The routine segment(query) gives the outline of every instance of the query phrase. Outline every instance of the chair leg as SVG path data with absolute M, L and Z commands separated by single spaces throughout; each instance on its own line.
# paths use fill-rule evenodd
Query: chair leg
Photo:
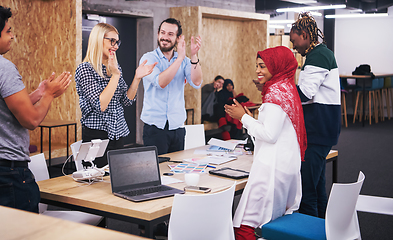
M 366 112 L 363 113 L 363 108 L 364 106 L 364 111 L 366 110 L 365 106 L 362 105 L 364 105 L 363 102 L 363 97 L 366 97 L 362 95 L 364 94 L 359 95 L 361 96 L 360 98 L 360 102 L 359 117 L 359 122 L 362 122 L 363 118 L 363 115 L 364 113 L 366 118 Z
M 354 110 L 353 123 L 355 123 L 357 113 L 359 100 L 360 95 L 360 91 L 358 91 L 356 95 L 357 95 L 356 97 L 355 106 Z
M 371 120 L 372 116 L 372 108 L 371 99 L 371 95 L 375 95 L 371 93 L 373 93 L 373 91 L 369 91 L 369 123 L 371 126 L 372 122 L 372 118 Z
M 380 105 L 379 109 L 380 113 L 381 121 L 384 121 L 384 111 L 383 96 L 382 98 L 383 94 L 383 89 L 379 90 L 378 89 L 379 101 L 379 107 Z
M 386 108 L 387 114 L 389 121 L 390 119 L 390 107 L 389 98 L 390 100 L 389 96 L 389 92 L 387 88 L 383 88 L 382 91 L 381 97 L 382 99 L 382 103 L 385 95 L 385 106 L 382 107 L 383 112 L 382 113 L 384 116 L 384 110 L 386 105 Z
M 385 89 L 385 94 L 386 92 L 385 99 L 387 109 L 388 119 L 389 121 L 390 119 L 390 93 L 389 89 Z
M 379 90 L 375 90 L 374 93 L 373 100 L 374 98 L 374 116 L 375 114 L 376 123 L 378 123 L 380 114 L 379 113 L 380 106 L 379 101 Z
M 393 116 L 393 87 L 392 87 L 388 89 L 388 92 L 390 96 L 389 98 L 389 102 L 390 106 L 392 109 L 392 118 Z M 390 112 L 390 109 L 389 110 Z
M 345 125 L 345 127 L 348 127 L 347 116 L 346 101 L 346 96 L 344 92 L 342 92 L 342 97 L 341 102 L 342 102 L 341 106 L 343 113 L 342 112 L 343 116 Z
M 390 105 L 392 109 L 392 118 L 393 116 L 393 87 L 392 87 L 388 89 L 388 92 L 390 96 L 389 101 L 389 103 L 392 103 Z

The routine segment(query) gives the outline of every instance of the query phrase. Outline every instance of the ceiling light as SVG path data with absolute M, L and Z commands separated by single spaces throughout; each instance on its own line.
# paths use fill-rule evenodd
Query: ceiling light
M 269 24 L 279 24 L 292 23 L 296 21 L 294 20 L 270 20 Z
M 330 15 L 326 15 L 325 18 L 359 18 L 376 17 L 387 17 L 388 15 L 388 13 L 374 13 L 370 14 L 346 14 Z
M 284 29 L 285 27 L 286 26 L 280 25 L 273 25 L 269 24 L 269 28 L 279 28 Z
M 308 12 L 313 16 L 322 16 L 322 13 L 313 11 Z
M 302 12 L 315 10 L 319 10 L 334 9 L 346 8 L 346 5 L 344 4 L 340 4 L 338 5 L 333 5 L 315 6 L 300 7 L 290 8 L 281 8 L 275 10 L 278 12 Z

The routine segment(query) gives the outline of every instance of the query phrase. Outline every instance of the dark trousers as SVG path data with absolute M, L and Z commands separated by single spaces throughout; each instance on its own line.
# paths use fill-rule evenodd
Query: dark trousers
M 30 169 L 23 167 L 15 167 L 13 168 L 0 166 L 0 205 L 19 209 L 32 212 L 38 213 L 38 204 L 40 201 L 40 193 L 39 188 L 36 182 L 35 183 L 35 178 Z
M 94 162 L 99 168 L 104 166 L 108 164 L 107 157 L 107 151 L 109 150 L 120 149 L 124 147 L 124 139 L 123 137 L 117 140 L 110 140 L 103 156 L 95 159 Z M 100 130 L 92 129 L 82 126 L 82 142 L 89 142 L 94 139 L 99 139 L 103 140 L 104 139 L 108 139 L 108 135 L 106 131 Z
M 144 124 L 143 133 L 143 140 L 145 146 L 156 146 L 158 150 L 158 155 L 162 154 L 178 151 L 184 150 L 185 136 L 185 128 L 180 128 L 172 130 L 168 130 L 168 121 L 164 129 L 160 129 L 153 125 Z
M 312 144 L 308 144 L 307 149 L 305 153 L 305 161 L 302 162 L 301 167 L 302 191 L 302 198 L 299 210 L 299 212 L 305 214 L 322 218 L 325 218 L 325 214 L 327 205 L 327 198 L 325 181 L 326 158 L 332 146 L 327 146 Z

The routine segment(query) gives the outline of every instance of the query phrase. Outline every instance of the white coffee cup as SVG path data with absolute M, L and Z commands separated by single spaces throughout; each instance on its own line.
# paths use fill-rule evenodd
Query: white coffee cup
M 186 173 L 184 176 L 186 184 L 188 185 L 186 186 L 197 186 L 199 182 L 200 175 L 197 173 Z

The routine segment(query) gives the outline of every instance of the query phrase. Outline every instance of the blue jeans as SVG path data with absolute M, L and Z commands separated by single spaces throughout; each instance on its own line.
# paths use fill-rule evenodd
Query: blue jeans
M 153 125 L 144 124 L 143 133 L 143 140 L 145 146 L 156 146 L 158 151 L 158 155 L 178 151 L 184 150 L 185 136 L 185 128 L 180 128 L 172 130 L 168 130 L 168 122 L 164 129 L 160 129 Z
M 36 182 L 35 183 L 35 178 L 30 169 L 22 167 L 17 167 L 13 168 L 0 166 L 0 205 L 6 206 L 19 209 L 28 211 L 38 213 L 38 204 L 40 201 L 40 193 L 39 188 Z
M 302 198 L 299 210 L 300 214 L 301 213 L 322 218 L 325 218 L 325 214 L 327 205 L 327 198 L 325 182 L 326 157 L 331 149 L 331 146 L 327 146 L 312 144 L 308 144 L 305 154 L 305 158 L 301 165 L 302 193 Z

